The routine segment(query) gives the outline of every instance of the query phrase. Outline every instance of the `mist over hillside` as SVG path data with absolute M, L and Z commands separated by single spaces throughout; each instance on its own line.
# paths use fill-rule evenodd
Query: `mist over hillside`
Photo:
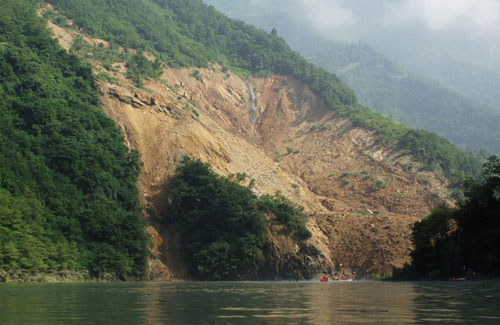
M 451 140 L 460 147 L 485 148 L 493 152 L 500 152 L 500 134 L 497 127 L 500 123 L 500 112 L 473 99 L 464 92 L 455 90 L 423 69 L 419 69 L 421 75 L 414 73 L 400 61 L 384 55 L 385 47 L 380 47 L 378 51 L 365 42 L 349 42 L 333 41 L 332 37 L 360 39 L 361 27 L 352 25 L 345 31 L 339 32 L 340 26 L 333 28 L 332 23 L 327 27 L 335 30 L 331 33 L 322 33 L 315 28 L 327 28 L 319 25 L 320 20 L 310 19 L 311 10 L 302 12 L 305 19 L 298 19 L 300 8 L 305 10 L 304 1 L 292 1 L 290 6 L 282 6 L 274 1 L 271 5 L 265 1 L 253 1 L 249 3 L 241 1 L 205 0 L 231 16 L 245 21 L 267 30 L 276 28 L 279 35 L 287 41 L 293 49 L 304 55 L 307 59 L 336 74 L 350 87 L 355 91 L 357 96 L 362 103 L 409 126 L 433 131 Z M 369 17 L 370 10 L 358 12 L 358 16 L 365 16 L 369 24 L 376 24 L 373 17 Z M 465 86 L 475 93 L 485 88 Z M 343 13 L 342 8 L 336 8 L 333 18 Z M 382 18 L 381 7 L 376 7 L 371 12 L 380 12 Z M 380 32 L 389 42 L 391 36 Z M 491 87 L 495 82 L 481 81 Z M 496 92 L 490 91 L 492 97 L 496 96 Z M 443 69 L 452 69 L 443 65 Z

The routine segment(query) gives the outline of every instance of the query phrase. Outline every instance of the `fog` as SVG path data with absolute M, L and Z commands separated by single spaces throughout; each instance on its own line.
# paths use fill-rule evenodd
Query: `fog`
M 435 79 L 456 90 L 493 107 L 500 107 L 497 96 L 492 96 L 500 86 L 500 0 L 494 0 L 299 0 L 302 12 L 306 13 L 309 24 L 328 35 L 332 39 L 339 41 L 363 41 L 368 43 L 402 63 L 412 70 Z M 471 89 L 479 84 L 483 85 L 480 90 Z M 484 83 L 489 80 L 489 85 Z
M 462 29 L 463 25 L 467 25 L 469 35 L 475 35 L 488 34 L 500 32 L 500 0 L 494 0 L 286 0 L 271 0 L 229 1 L 219 0 L 212 1 L 208 0 L 207 3 L 219 4 L 224 2 L 220 9 L 224 10 L 230 7 L 244 7 L 249 10 L 256 9 L 275 11 L 279 10 L 308 20 L 310 24 L 321 30 L 333 32 L 337 30 L 347 31 L 349 39 L 355 39 L 375 28 L 397 28 L 403 26 L 422 27 L 432 32 L 437 31 L 445 31 L 452 32 L 457 29 Z
M 307 13 L 305 17 L 309 19 L 311 24 L 322 30 L 329 29 L 350 29 L 350 37 L 355 37 L 357 32 L 363 33 L 373 28 L 386 27 L 397 28 L 401 26 L 418 25 L 430 31 L 451 31 L 467 24 L 470 34 L 484 34 L 498 32 L 500 23 L 500 2 L 496 0 L 359 0 L 355 1 L 349 0 L 299 0 L 298 3 L 301 7 L 301 11 Z

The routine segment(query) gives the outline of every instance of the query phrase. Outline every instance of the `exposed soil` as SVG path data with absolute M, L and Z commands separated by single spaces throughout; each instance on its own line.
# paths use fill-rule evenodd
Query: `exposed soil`
M 411 225 L 447 197 L 447 181 L 443 176 L 419 170 L 419 164 L 389 146 L 378 144 L 376 135 L 371 131 L 360 128 L 331 110 L 303 84 L 287 76 L 243 80 L 232 73 L 223 73 L 218 65 L 207 69 L 201 69 L 201 80 L 194 79 L 191 69 L 166 69 L 158 80 L 145 80 L 144 89 L 138 89 L 119 71 L 111 74 L 119 80 L 116 84 L 99 82 L 104 112 L 122 128 L 126 144 L 140 152 L 143 165 L 138 185 L 145 216 L 150 222 L 149 230 L 154 242 L 153 254 L 158 258 L 150 260 L 149 277 L 154 280 L 181 279 L 190 277 L 183 264 L 174 228 L 163 226 L 162 219 L 168 211 L 168 184 L 178 164 L 186 154 L 210 163 L 216 172 L 223 175 L 243 173 L 256 180 L 254 190 L 257 194 L 280 192 L 304 207 L 311 216 L 307 224 L 314 236 L 303 245 L 297 245 L 270 227 L 266 278 L 289 277 L 311 277 L 324 272 L 336 275 L 353 274 L 359 278 L 388 271 L 409 261 Z M 62 46 L 68 49 L 77 33 L 51 25 Z

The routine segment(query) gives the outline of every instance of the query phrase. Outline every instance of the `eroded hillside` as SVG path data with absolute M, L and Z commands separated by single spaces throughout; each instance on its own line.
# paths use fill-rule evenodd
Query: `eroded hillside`
M 255 180 L 254 191 L 260 194 L 278 191 L 303 206 L 310 215 L 307 225 L 314 235 L 304 244 L 299 246 L 271 226 L 266 269 L 261 273 L 268 278 L 291 277 L 311 277 L 324 272 L 337 275 L 355 273 L 358 278 L 387 271 L 408 261 L 410 226 L 447 197 L 446 180 L 441 176 L 420 170 L 419 164 L 389 147 L 378 144 L 376 135 L 353 124 L 330 109 L 303 84 L 290 77 L 277 75 L 266 78 L 252 78 L 245 80 L 217 65 L 194 74 L 194 69 L 166 69 L 157 80 L 145 80 L 143 88 L 139 90 L 125 75 L 125 62 L 114 62 L 121 68 L 106 72 L 114 78 L 111 82 L 99 81 L 103 110 L 122 128 L 128 147 L 139 150 L 143 166 L 138 183 L 145 216 L 149 221 L 154 244 L 153 253 L 159 258 L 150 260 L 149 278 L 155 280 L 188 278 L 181 256 L 175 227 L 162 224 L 162 216 L 168 212 L 168 185 L 177 165 L 186 154 L 210 163 L 215 171 L 223 175 L 244 173 Z M 81 33 L 50 24 L 56 36 L 67 50 Z M 97 74 L 104 69 L 99 62 L 89 58 Z M 85 35 L 84 40 L 93 44 L 102 43 Z

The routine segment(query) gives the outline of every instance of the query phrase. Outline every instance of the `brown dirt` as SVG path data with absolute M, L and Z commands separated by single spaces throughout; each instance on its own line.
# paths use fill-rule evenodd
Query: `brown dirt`
M 243 80 L 232 73 L 223 73 L 217 65 L 201 71 L 202 81 L 192 78 L 192 69 L 166 69 L 158 81 L 146 80 L 144 89 L 137 89 L 123 76 L 123 72 L 110 73 L 119 80 L 117 84 L 99 82 L 104 111 L 121 127 L 127 146 L 140 150 L 143 165 L 138 186 L 154 244 L 153 252 L 158 258 L 150 262 L 150 278 L 158 280 L 189 278 L 180 256 L 175 230 L 161 224 L 161 218 L 167 213 L 168 183 L 184 155 L 189 154 L 211 164 L 216 172 L 223 175 L 245 173 L 256 181 L 254 191 L 258 194 L 280 192 L 304 207 L 312 215 L 307 224 L 314 236 L 300 247 L 287 238 L 270 229 L 268 277 L 274 278 L 279 274 L 311 276 L 324 272 L 337 275 L 350 274 L 362 277 L 391 270 L 393 266 L 401 267 L 408 259 L 411 225 L 424 216 L 446 197 L 446 180 L 441 176 L 419 170 L 419 164 L 390 147 L 379 145 L 373 132 L 357 127 L 331 110 L 303 84 L 287 76 Z M 66 31 L 50 24 L 63 46 L 68 49 L 75 31 Z M 255 89 L 255 105 L 252 105 L 251 86 Z

